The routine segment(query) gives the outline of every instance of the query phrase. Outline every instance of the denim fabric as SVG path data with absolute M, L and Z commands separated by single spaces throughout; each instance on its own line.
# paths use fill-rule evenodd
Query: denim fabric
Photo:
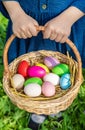
M 85 12 L 85 0 L 14 0 L 18 2 L 19 2 L 21 6 L 26 13 L 32 17 L 37 20 L 40 25 L 44 25 L 47 22 L 53 18 L 57 16 L 69 7 L 71 6 L 75 6 L 76 7 L 82 11 Z M 63 44 L 59 44 L 54 41 L 52 41 L 48 39 L 44 40 L 42 34 L 43 33 L 39 33 L 37 37 L 33 37 L 30 39 L 25 39 L 27 40 L 22 39 L 18 39 L 18 38 L 15 39 L 10 47 L 9 52 L 9 62 L 10 62 L 18 56 L 31 51 L 35 51 L 44 49 L 47 50 L 59 51 L 63 53 L 66 53 L 67 49 L 69 51 L 70 55 L 72 55 L 74 57 L 72 50 L 67 46 L 69 45 Z M 71 30 L 71 34 L 69 38 L 74 42 L 79 51 L 82 58 L 83 66 L 84 68 L 85 66 L 85 16 L 80 19 L 73 25 Z M 0 9 L 3 14 L 10 19 L 9 20 L 9 21 L 7 33 L 7 39 L 9 38 L 12 33 L 12 23 L 7 12 L 2 4 L 1 0 L 0 1 Z

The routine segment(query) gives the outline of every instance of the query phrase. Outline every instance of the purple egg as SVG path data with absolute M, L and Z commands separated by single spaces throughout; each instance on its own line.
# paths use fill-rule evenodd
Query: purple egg
M 47 57 L 44 58 L 44 63 L 47 67 L 51 69 L 55 66 L 59 64 L 60 64 L 59 60 L 51 56 Z
M 29 67 L 27 72 L 29 77 L 36 77 L 43 78 L 41 77 L 45 76 L 46 73 L 45 69 L 41 68 L 43 67 L 37 66 L 32 66 L 30 67 Z

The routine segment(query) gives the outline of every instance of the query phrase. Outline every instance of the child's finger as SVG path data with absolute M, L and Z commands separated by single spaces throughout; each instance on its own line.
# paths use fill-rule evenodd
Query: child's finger
M 33 36 L 37 36 L 38 32 L 36 29 L 36 27 L 34 25 L 30 27 L 29 30 L 32 35 Z
M 45 27 L 45 30 L 43 32 L 43 38 L 46 39 L 50 38 L 51 34 L 51 30 L 47 27 Z
M 60 43 L 65 43 L 68 37 L 65 35 L 64 35 L 60 41 Z
M 26 39 L 27 37 L 25 33 L 23 32 L 21 32 L 20 36 L 22 37 L 20 38 Z
M 28 32 L 27 34 L 27 38 L 31 38 L 32 36 L 32 34 Z
M 28 30 L 26 31 L 27 37 L 27 38 L 31 38 L 32 36 L 31 32 Z
M 55 40 L 56 42 L 60 42 L 62 40 L 63 36 L 63 34 L 59 34 L 58 32 L 56 39 Z
M 50 38 L 50 40 L 55 40 L 56 36 L 57 38 L 57 33 L 52 32 Z
M 21 38 L 20 34 L 16 33 L 14 33 L 16 37 Z

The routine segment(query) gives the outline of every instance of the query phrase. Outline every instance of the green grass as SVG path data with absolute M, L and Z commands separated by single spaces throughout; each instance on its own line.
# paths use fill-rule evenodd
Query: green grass
M 2 57 L 5 40 L 6 34 L 7 19 L 5 19 L 0 13 L 0 130 L 31 130 L 28 127 L 28 121 L 30 117 L 30 114 L 25 111 L 21 110 L 11 103 L 10 99 L 7 96 L 4 92 L 2 82 L 3 74 L 3 70 Z M 81 86 L 79 93 L 77 97 L 72 104 L 67 110 L 62 113 L 63 119 L 59 122 L 57 121 L 57 117 L 51 118 L 53 117 L 48 117 L 43 123 L 40 130 L 85 130 L 85 80 L 84 82 Z M 83 69 L 84 81 L 85 79 L 85 69 Z

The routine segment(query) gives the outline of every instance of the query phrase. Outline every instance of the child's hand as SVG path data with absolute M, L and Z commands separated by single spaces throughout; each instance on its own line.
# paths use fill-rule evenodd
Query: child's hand
M 12 29 L 13 27 L 13 32 L 16 36 L 20 38 L 25 38 L 23 39 L 27 38 L 31 38 L 32 36 L 36 36 L 38 33 L 38 31 L 37 31 L 35 26 L 39 26 L 36 20 L 35 20 L 30 16 L 27 15 L 21 7 L 19 3 L 20 2 L 12 1 L 5 1 L 7 0 L 3 1 L 3 4 L 8 12 L 9 15 L 12 21 L 13 25 Z
M 70 34 L 72 24 L 71 24 L 67 18 L 63 18 L 65 17 L 62 15 L 59 16 L 51 20 L 45 24 L 45 31 L 43 31 L 43 37 L 46 39 L 50 38 L 48 39 L 52 40 L 56 40 L 54 41 L 64 43 Z
M 25 38 L 23 39 L 27 38 L 31 38 L 33 36 L 37 36 L 38 32 L 36 29 L 36 26 L 39 26 L 36 20 L 35 20 L 31 17 L 24 13 L 20 14 L 19 16 L 15 17 L 12 19 L 13 25 L 13 33 L 19 38 Z

